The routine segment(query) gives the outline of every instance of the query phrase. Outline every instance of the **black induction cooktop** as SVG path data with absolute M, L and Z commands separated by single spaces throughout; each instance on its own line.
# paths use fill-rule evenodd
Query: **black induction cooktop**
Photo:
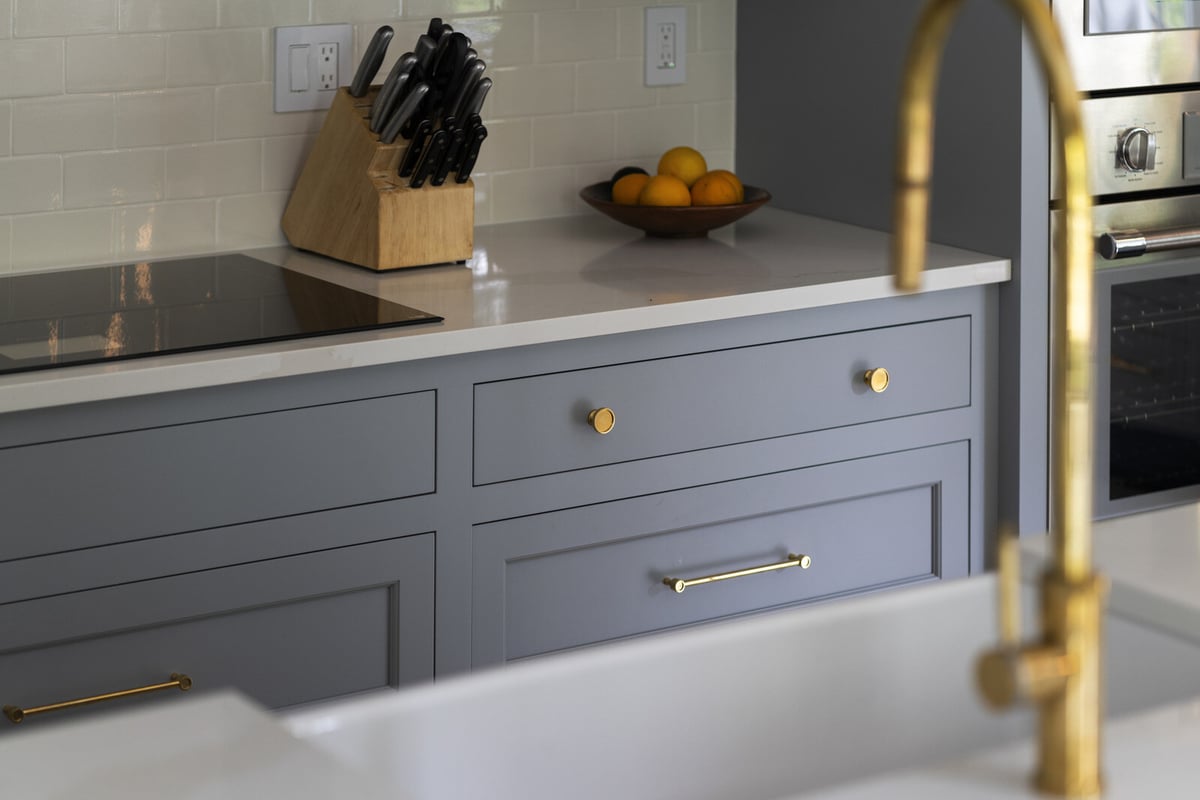
M 239 254 L 14 275 L 0 278 L 0 374 L 111 361 L 440 321 L 444 318 Z

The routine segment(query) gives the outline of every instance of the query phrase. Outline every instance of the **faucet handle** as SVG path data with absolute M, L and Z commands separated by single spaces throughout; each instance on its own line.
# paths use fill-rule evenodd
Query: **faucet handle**
M 999 636 L 1001 646 L 1014 647 L 1019 645 L 1021 636 L 1020 585 L 1020 556 L 1018 535 L 1011 523 L 1003 523 L 1000 529 L 997 551 L 997 570 L 998 590 Z

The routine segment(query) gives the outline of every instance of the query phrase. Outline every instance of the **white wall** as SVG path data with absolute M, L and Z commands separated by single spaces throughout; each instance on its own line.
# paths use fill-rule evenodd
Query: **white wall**
M 471 37 L 495 84 L 483 114 L 490 133 L 475 173 L 478 225 L 585 213 L 576 191 L 630 162 L 652 168 L 659 152 L 677 144 L 696 145 L 716 167 L 733 167 L 736 0 L 677 2 L 688 7 L 688 84 L 651 90 L 642 85 L 642 24 L 644 3 L 627 0 L 0 0 L 0 273 L 284 243 L 277 221 L 324 112 L 273 113 L 271 93 L 273 25 L 355 22 L 355 63 L 376 27 L 388 22 L 397 32 L 384 69 L 423 32 L 430 17 L 439 16 Z

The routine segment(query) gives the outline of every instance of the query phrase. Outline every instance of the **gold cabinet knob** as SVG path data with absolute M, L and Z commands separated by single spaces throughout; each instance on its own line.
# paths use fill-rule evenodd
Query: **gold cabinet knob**
M 888 372 L 885 368 L 880 367 L 867 370 L 863 375 L 864 382 L 874 393 L 882 393 L 887 389 L 890 381 L 890 376 Z
M 588 421 L 593 430 L 602 435 L 607 434 L 612 430 L 615 424 L 615 412 L 610 408 L 606 407 L 602 407 L 589 412 Z

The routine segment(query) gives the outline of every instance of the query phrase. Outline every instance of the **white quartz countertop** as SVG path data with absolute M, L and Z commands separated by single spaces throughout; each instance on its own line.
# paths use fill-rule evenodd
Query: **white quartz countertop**
M 284 247 L 247 251 L 249 255 L 444 317 L 445 322 L 400 328 L 0 376 L 0 413 L 26 409 L 374 365 L 876 299 L 895 295 L 888 272 L 888 234 L 765 207 L 742 221 L 712 233 L 707 239 L 656 240 L 598 215 L 479 227 L 475 232 L 474 255 L 465 265 L 451 264 L 380 273 Z M 922 290 L 935 291 L 1005 281 L 1011 274 L 1008 260 L 932 244 Z

